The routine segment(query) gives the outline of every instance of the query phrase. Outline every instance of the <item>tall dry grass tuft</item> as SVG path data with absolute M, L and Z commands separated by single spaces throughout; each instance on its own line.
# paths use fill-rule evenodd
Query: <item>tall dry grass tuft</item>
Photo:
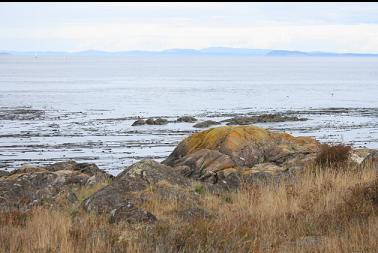
M 132 243 L 125 241 L 119 241 L 123 228 L 110 225 L 105 217 L 86 214 L 79 214 L 75 217 L 71 217 L 70 210 L 34 209 L 28 216 L 27 221 L 21 225 L 7 222 L 3 220 L 0 229 L 0 252 L 18 252 L 22 253 L 37 252 L 60 252 L 65 253 L 72 252 L 76 253 L 105 252 L 138 252 L 137 248 L 133 247 Z
M 167 194 L 162 196 L 157 188 L 144 192 L 144 196 L 149 196 L 142 207 L 157 215 L 159 221 L 153 225 L 109 224 L 105 217 L 93 215 L 68 207 L 64 210 L 44 209 L 35 209 L 26 214 L 14 212 L 0 215 L 0 252 L 151 252 L 376 252 L 378 246 L 378 182 L 376 171 L 371 167 L 359 168 L 349 164 L 345 169 L 338 169 L 319 167 L 308 168 L 297 180 L 289 184 L 245 185 L 237 192 L 227 192 L 217 195 L 208 192 L 204 189 L 198 190 L 198 185 L 194 184 L 191 189 L 175 189 L 170 185 L 160 185 L 165 189 L 178 191 L 181 195 Z M 201 216 L 185 219 L 178 215 L 183 209 L 193 207 L 196 202 L 196 207 L 209 213 L 207 217 Z

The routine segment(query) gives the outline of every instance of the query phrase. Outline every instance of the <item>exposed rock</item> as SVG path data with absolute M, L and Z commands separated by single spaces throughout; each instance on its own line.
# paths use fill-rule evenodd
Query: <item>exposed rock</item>
M 33 206 L 46 204 L 51 205 L 59 205 L 59 203 L 66 200 L 71 203 L 76 201 L 77 197 L 72 195 L 71 188 L 78 187 L 86 185 L 91 177 L 97 182 L 105 181 L 111 176 L 100 170 L 95 164 L 79 163 L 71 161 L 53 164 L 45 167 L 33 167 L 29 166 L 13 171 L 7 176 L 0 178 L 0 210 L 8 210 L 16 208 L 23 211 L 28 209 Z
M 216 187 L 211 189 L 212 191 L 227 190 L 234 190 L 239 188 L 244 180 L 243 179 L 239 169 L 233 168 L 229 169 L 227 169 L 217 172 L 215 178 L 217 178 L 217 180 L 213 183 L 216 183 Z
M 221 170 L 212 176 L 217 179 L 209 182 L 214 183 L 216 187 L 211 187 L 210 190 L 214 192 L 226 190 L 232 190 L 239 189 L 242 184 L 251 185 L 261 185 L 269 183 L 273 183 L 288 182 L 293 179 L 293 174 L 285 169 L 279 166 L 269 163 L 262 163 L 264 164 L 259 164 L 251 168 L 233 168 Z
M 168 120 L 167 119 L 159 118 L 156 119 L 150 118 L 146 120 L 142 119 L 139 119 L 135 121 L 132 125 L 133 126 L 138 126 L 147 124 L 148 125 L 163 125 L 168 124 Z
M 123 216 L 126 220 L 130 219 L 135 220 L 135 216 L 146 215 L 152 219 L 150 214 L 145 213 L 145 211 L 136 207 L 144 201 L 142 197 L 138 196 L 146 189 L 163 182 L 169 183 L 170 185 L 185 186 L 189 186 L 190 184 L 189 180 L 183 176 L 177 171 L 174 168 L 164 165 L 152 160 L 143 160 L 130 166 L 117 176 L 113 180 L 111 184 L 105 187 L 83 201 L 82 206 L 84 210 L 99 213 L 105 213 L 112 216 L 115 221 L 119 221 Z M 127 214 L 128 210 L 134 214 Z
M 378 170 L 378 150 L 372 150 L 369 155 L 366 156 L 366 157 L 361 164 L 363 166 L 371 166 L 375 169 Z
M 56 172 L 63 171 L 67 171 L 78 172 L 85 175 L 85 183 L 84 181 L 81 183 L 88 184 L 93 184 L 105 181 L 106 180 L 113 177 L 114 176 L 108 174 L 102 170 L 98 168 L 96 164 L 90 163 L 78 163 L 74 161 L 68 161 L 64 162 L 60 162 L 50 165 L 46 166 L 46 170 Z M 68 182 L 70 182 L 69 179 Z
M 136 126 L 145 125 L 146 123 L 147 122 L 143 119 L 139 119 L 137 120 L 134 122 L 133 122 L 132 126 Z
M 155 125 L 155 120 L 152 118 L 147 119 L 145 122 L 147 125 Z
M 274 180 L 274 176 L 268 172 L 260 171 L 262 172 L 258 172 L 248 173 L 243 174 L 243 182 L 247 183 L 249 185 L 254 185 L 265 184 Z
M 217 179 L 211 178 L 219 171 L 229 168 L 235 167 L 236 165 L 231 159 L 228 155 L 223 154 L 216 150 L 205 149 L 201 149 L 193 153 L 187 155 L 176 161 L 175 166 L 183 166 L 179 168 L 185 176 L 186 176 L 201 180 L 208 180 L 213 181 Z
M 196 133 L 180 142 L 175 149 L 163 163 L 171 166 L 175 166 L 185 159 L 184 157 L 203 149 L 214 150 L 226 155 L 230 157 L 235 164 L 239 167 L 252 167 L 256 164 L 270 162 L 279 165 L 285 165 L 296 157 L 303 155 L 304 157 L 309 154 L 313 154 L 317 152 L 319 147 L 319 142 L 309 137 L 294 137 L 286 133 L 271 132 L 262 128 L 251 126 L 223 126 Z
M 198 179 L 223 184 L 232 188 L 237 187 L 246 178 L 263 178 L 268 178 L 284 172 L 298 169 L 303 167 L 315 158 L 319 148 L 319 143 L 315 140 L 309 137 L 294 137 L 286 133 L 273 132 L 260 128 L 252 126 L 223 126 L 196 133 L 181 142 L 163 163 L 170 166 L 175 167 L 184 175 Z
M 125 205 L 123 205 L 115 209 L 111 212 L 110 221 L 110 223 L 112 223 L 127 222 L 132 224 L 139 223 L 153 223 L 158 220 L 157 219 L 154 215 L 147 211 L 137 208 L 130 202 Z
M 303 118 L 299 118 L 295 116 L 285 116 L 278 114 L 264 114 L 262 115 L 254 116 L 236 117 L 222 121 L 224 122 L 228 122 L 227 125 L 248 125 L 257 123 L 276 122 L 297 121 L 304 121 L 308 119 Z
M 193 125 L 193 127 L 198 128 L 205 128 L 215 125 L 219 125 L 220 123 L 215 121 L 209 120 L 206 121 L 197 123 L 198 124 Z
M 163 125 L 168 124 L 168 120 L 166 119 L 160 118 L 158 118 L 154 120 L 153 125 Z
M 163 180 L 178 185 L 188 185 L 189 181 L 181 176 L 171 167 L 164 165 L 153 160 L 143 160 L 132 165 L 127 168 L 116 177 L 115 176 L 114 182 L 123 182 L 129 191 L 136 191 L 141 190 L 150 185 L 155 184 Z
M 281 183 L 283 182 L 288 183 L 292 183 L 295 178 L 294 175 L 295 170 L 291 171 L 284 167 L 279 166 L 273 163 L 263 163 L 255 165 L 251 168 L 245 169 L 241 172 L 242 181 L 248 185 L 258 185 L 270 183 Z
M 8 171 L 0 170 L 0 177 L 4 177 L 9 175 L 10 173 Z
M 179 117 L 177 120 L 177 122 L 181 122 L 192 123 L 196 122 L 198 120 L 194 117 L 190 116 L 181 116 L 183 117 Z

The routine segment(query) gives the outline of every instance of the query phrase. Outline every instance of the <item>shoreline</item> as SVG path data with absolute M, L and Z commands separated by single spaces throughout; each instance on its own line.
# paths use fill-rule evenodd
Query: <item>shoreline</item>
M 184 115 L 158 115 L 150 118 L 161 118 L 169 120 L 165 125 L 153 125 L 131 126 L 139 116 L 108 117 L 109 111 L 99 109 L 80 112 L 71 112 L 55 110 L 44 110 L 28 107 L 0 107 L 0 128 L 4 130 L 0 136 L 0 168 L 10 171 L 18 167 L 22 164 L 43 165 L 66 160 L 74 160 L 80 162 L 94 162 L 115 176 L 125 167 L 137 161 L 148 158 L 159 160 L 164 159 L 182 139 L 194 133 L 208 128 L 193 128 L 196 123 L 211 120 L 217 121 L 221 124 L 208 127 L 215 127 L 227 124 L 228 119 L 236 117 L 252 117 L 263 114 L 272 114 L 290 117 L 307 118 L 307 121 L 289 121 L 251 124 L 269 129 L 273 131 L 283 131 L 298 136 L 302 135 L 314 137 L 322 142 L 344 143 L 357 148 L 378 148 L 378 140 L 377 136 L 378 130 L 378 108 L 347 108 L 311 108 L 300 110 L 271 110 L 253 111 L 249 109 L 242 109 L 238 112 L 203 112 L 191 114 L 199 120 L 194 123 L 176 122 L 177 118 Z M 350 136 L 343 141 L 346 135 Z

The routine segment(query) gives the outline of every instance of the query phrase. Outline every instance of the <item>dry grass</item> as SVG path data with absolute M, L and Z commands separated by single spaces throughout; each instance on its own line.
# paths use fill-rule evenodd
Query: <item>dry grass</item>
M 143 207 L 156 214 L 159 220 L 152 226 L 120 224 L 109 224 L 105 217 L 91 215 L 70 207 L 64 210 L 35 209 L 27 215 L 15 212 L 0 215 L 0 252 L 127 252 L 343 252 L 376 252 L 378 246 L 378 182 L 376 171 L 369 167 L 360 169 L 352 166 L 341 171 L 330 168 L 313 168 L 301 175 L 298 181 L 289 185 L 244 186 L 239 192 L 231 192 L 215 195 L 199 189 L 195 183 L 192 188 L 181 192 L 188 195 L 188 202 L 173 196 L 161 197 L 156 189 L 150 188 L 148 193 L 150 197 Z M 183 219 L 177 215 L 179 211 L 192 205 L 196 202 L 198 207 L 211 214 L 210 218 L 201 217 L 188 220 Z M 193 195 L 197 198 L 193 201 L 189 199 Z M 168 184 L 160 187 L 173 187 Z

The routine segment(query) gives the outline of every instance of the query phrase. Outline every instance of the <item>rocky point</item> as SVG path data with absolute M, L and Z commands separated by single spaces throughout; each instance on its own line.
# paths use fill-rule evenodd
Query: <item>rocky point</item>
M 177 205 L 178 216 L 188 220 L 198 216 L 212 218 L 212 214 L 199 208 L 198 195 L 204 189 L 217 193 L 238 189 L 244 184 L 251 185 L 265 183 L 270 180 L 281 182 L 295 178 L 296 172 L 303 171 L 304 167 L 314 162 L 319 152 L 321 144 L 313 138 L 307 137 L 295 137 L 287 133 L 275 132 L 253 126 L 223 126 L 195 133 L 180 142 L 170 155 L 162 163 L 152 160 L 143 160 L 125 168 L 120 174 L 113 178 L 93 164 L 70 161 L 58 163 L 42 167 L 25 166 L 18 170 L 0 173 L 0 212 L 15 209 L 26 211 L 35 206 L 44 205 L 59 207 L 63 203 L 74 203 L 85 211 L 106 215 L 111 223 L 125 222 L 132 223 L 153 223 L 159 219 L 159 214 L 151 213 L 145 208 L 145 204 L 154 199 L 174 201 Z M 368 164 L 377 165 L 377 152 L 373 150 L 353 150 L 350 160 L 364 166 Z M 108 185 L 98 190 L 86 198 L 80 204 L 73 190 L 74 189 L 107 181 Z

